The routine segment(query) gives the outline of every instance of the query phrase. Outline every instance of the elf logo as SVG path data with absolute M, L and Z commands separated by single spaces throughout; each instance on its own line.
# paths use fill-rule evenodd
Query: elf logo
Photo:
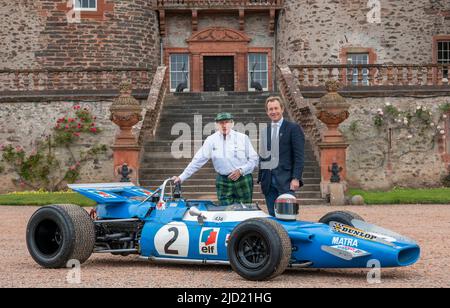
M 217 249 L 218 235 L 219 235 L 220 228 L 203 228 L 200 235 L 199 252 L 200 254 L 205 255 L 216 255 L 218 254 Z

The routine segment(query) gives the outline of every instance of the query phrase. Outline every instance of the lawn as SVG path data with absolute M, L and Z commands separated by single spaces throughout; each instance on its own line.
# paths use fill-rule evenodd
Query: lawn
M 438 188 L 436 189 L 396 189 L 388 192 L 366 191 L 355 189 L 349 189 L 350 196 L 361 195 L 364 197 L 365 203 L 369 205 L 386 204 L 450 204 L 450 188 Z M 67 192 L 47 193 L 37 192 L 30 192 L 28 193 L 16 193 L 0 195 L 0 205 L 34 205 L 39 206 L 53 204 L 75 204 L 86 207 L 94 207 L 96 203 L 84 197 L 77 193 Z
M 365 203 L 369 205 L 384 204 L 450 204 L 450 188 L 436 188 L 434 189 L 395 189 L 391 191 L 384 192 L 374 191 L 366 191 L 354 189 L 350 189 L 349 192 L 350 196 L 359 195 L 364 196 Z
M 68 192 L 60 193 L 62 192 L 54 193 L 35 193 L 32 192 L 28 193 L 14 193 L 10 194 L 0 195 L 0 205 L 32 205 L 39 206 L 53 204 L 75 204 L 86 207 L 90 207 L 95 206 L 96 203 L 85 197 L 77 193 Z

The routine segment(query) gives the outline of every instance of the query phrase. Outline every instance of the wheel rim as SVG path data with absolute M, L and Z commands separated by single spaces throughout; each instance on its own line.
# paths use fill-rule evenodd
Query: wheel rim
M 60 249 L 63 243 L 63 235 L 61 230 L 57 223 L 51 220 L 44 220 L 37 225 L 34 238 L 37 248 L 42 255 L 51 256 L 56 255 Z
M 265 265 L 269 257 L 269 247 L 267 242 L 261 234 L 254 232 L 245 235 L 240 239 L 237 248 L 237 255 L 239 263 L 245 267 L 251 269 L 259 269 Z

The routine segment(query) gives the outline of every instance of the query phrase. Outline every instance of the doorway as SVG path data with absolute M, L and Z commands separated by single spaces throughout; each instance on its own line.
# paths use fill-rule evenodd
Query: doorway
M 203 56 L 203 69 L 204 91 L 220 91 L 222 87 L 226 91 L 234 91 L 234 56 Z

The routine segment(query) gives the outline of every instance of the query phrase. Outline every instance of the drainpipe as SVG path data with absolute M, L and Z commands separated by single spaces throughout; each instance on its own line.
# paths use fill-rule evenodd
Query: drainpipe
M 278 53 L 277 36 L 279 25 L 278 27 L 279 19 L 279 15 L 283 13 L 281 9 L 278 14 L 275 15 L 275 20 L 276 18 L 274 25 L 275 25 L 274 34 L 274 48 L 272 63 L 273 69 L 272 67 L 273 73 L 272 88 L 274 92 L 277 91 L 278 82 L 277 81 L 277 73 L 278 75 L 277 69 L 277 65 L 278 61 L 277 57 Z
M 162 66 L 164 63 L 163 45 L 163 39 L 164 38 L 160 37 L 160 65 Z

